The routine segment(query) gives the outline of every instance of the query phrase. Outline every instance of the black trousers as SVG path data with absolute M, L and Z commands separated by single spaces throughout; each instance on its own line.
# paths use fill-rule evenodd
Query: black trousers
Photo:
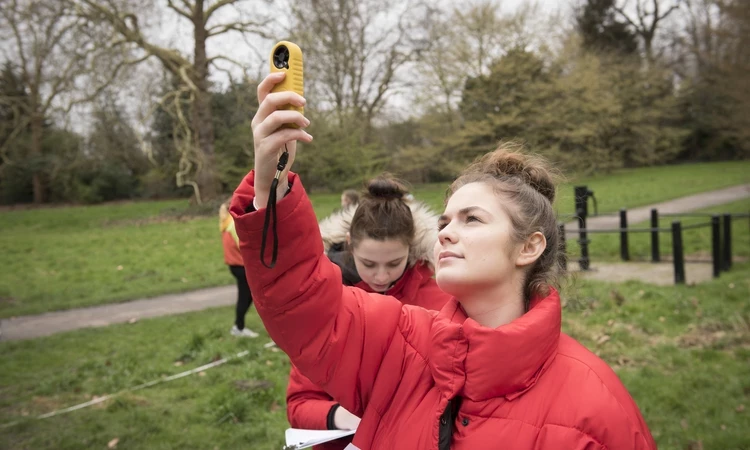
M 245 326 L 245 316 L 252 303 L 252 296 L 246 277 L 244 266 L 229 266 L 230 271 L 237 281 L 238 295 L 236 306 L 236 311 L 235 324 L 241 331 Z

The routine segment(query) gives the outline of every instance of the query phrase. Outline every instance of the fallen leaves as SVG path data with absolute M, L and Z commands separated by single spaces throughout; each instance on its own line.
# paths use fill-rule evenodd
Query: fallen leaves
M 265 380 L 237 380 L 233 383 L 235 388 L 240 391 L 248 391 L 265 390 L 269 389 L 273 387 L 273 383 L 269 381 Z
M 610 292 L 610 296 L 613 300 L 617 306 L 621 306 L 625 301 L 625 297 L 618 291 L 617 290 L 613 290 Z
M 108 442 L 107 447 L 110 449 L 115 449 L 117 446 L 119 442 L 119 438 L 114 438 Z

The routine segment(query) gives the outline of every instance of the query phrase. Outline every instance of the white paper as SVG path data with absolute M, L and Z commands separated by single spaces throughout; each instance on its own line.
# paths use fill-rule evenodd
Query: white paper
M 289 428 L 285 432 L 286 446 L 299 450 L 312 447 L 312 446 L 355 434 L 355 430 L 313 430 Z

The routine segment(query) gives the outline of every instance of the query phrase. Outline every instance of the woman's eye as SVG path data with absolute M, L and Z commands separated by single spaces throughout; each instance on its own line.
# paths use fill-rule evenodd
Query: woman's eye
M 437 229 L 439 230 L 437 231 L 442 231 L 447 225 L 447 223 L 439 223 Z
M 376 266 L 373 264 L 369 264 L 363 263 L 364 267 L 369 268 L 373 268 Z
M 479 219 L 475 216 L 467 216 L 466 221 L 467 223 L 472 222 L 479 222 Z
M 399 266 L 400 262 L 398 263 L 394 263 L 388 264 L 388 267 L 391 268 L 395 268 Z

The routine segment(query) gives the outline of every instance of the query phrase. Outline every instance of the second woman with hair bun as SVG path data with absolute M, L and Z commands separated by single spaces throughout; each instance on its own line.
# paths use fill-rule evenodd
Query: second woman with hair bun
M 327 256 L 342 269 L 342 283 L 371 292 L 392 296 L 404 303 L 438 311 L 450 300 L 450 296 L 442 292 L 433 278 L 434 268 L 434 247 L 437 241 L 437 215 L 421 202 L 407 199 L 407 191 L 403 184 L 385 174 L 370 181 L 356 208 L 344 208 L 320 222 L 320 228 Z M 360 420 L 333 400 L 324 390 L 313 383 L 293 367 L 291 371 L 287 394 L 287 413 L 291 427 L 309 429 L 355 429 Z M 345 448 L 352 438 L 345 438 L 314 447 L 318 450 L 336 450 Z

